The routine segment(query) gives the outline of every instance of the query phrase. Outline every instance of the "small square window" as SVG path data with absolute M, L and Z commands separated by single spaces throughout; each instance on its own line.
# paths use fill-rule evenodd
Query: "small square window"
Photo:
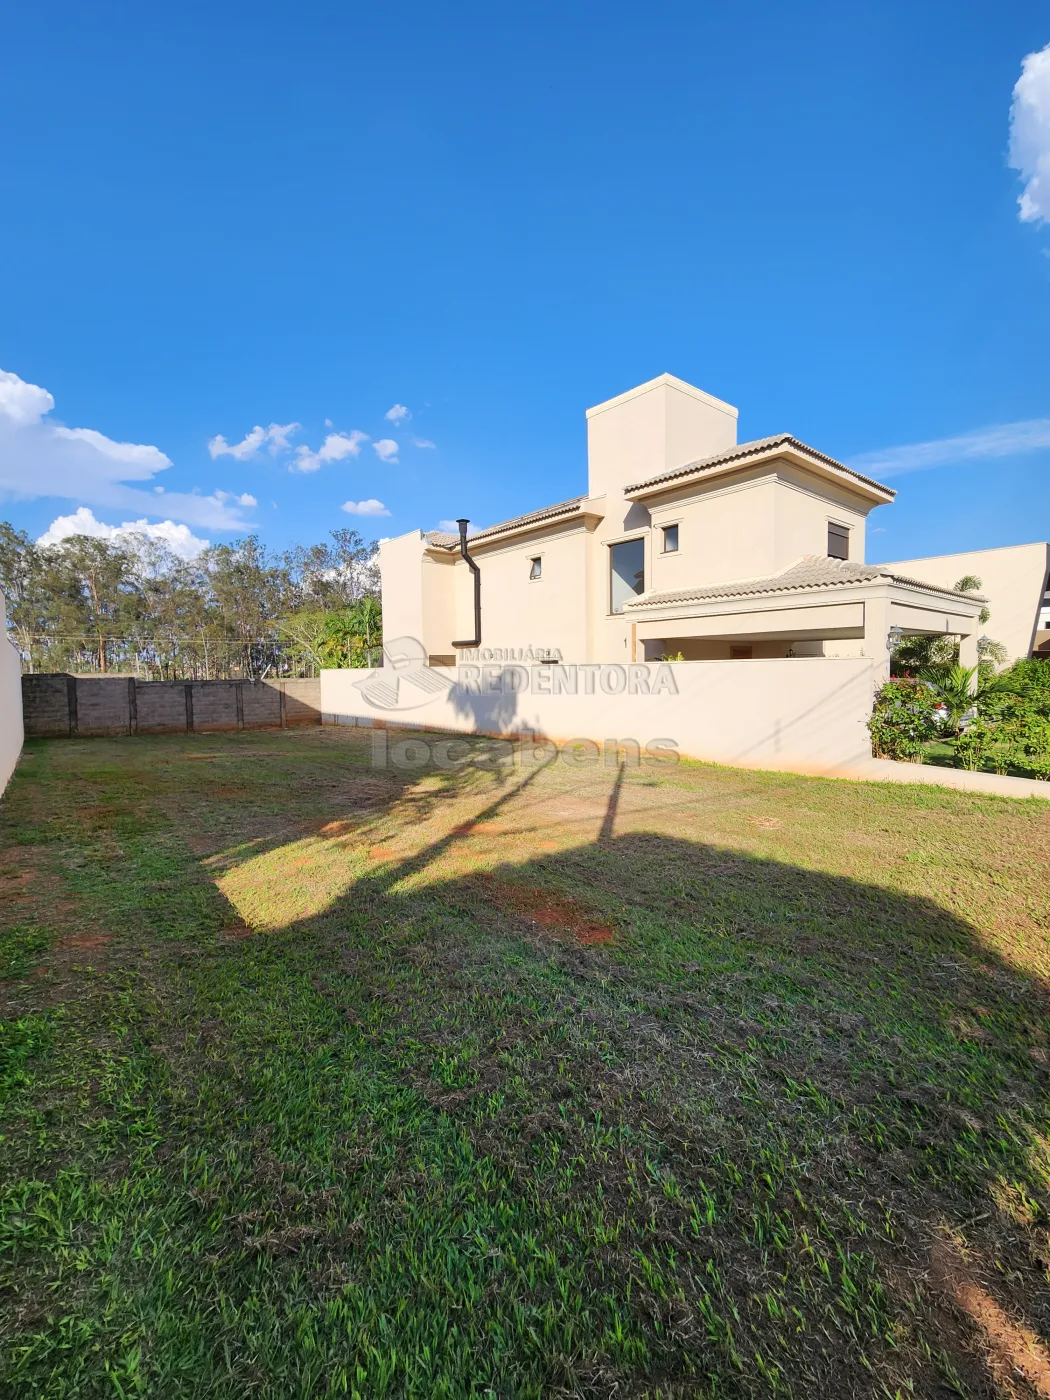
M 849 529 L 833 523 L 828 524 L 828 536 L 827 551 L 828 557 L 843 560 L 849 560 Z
M 530 562 L 530 571 L 529 576 L 530 580 L 538 580 L 542 578 L 542 557 L 533 557 Z
M 663 553 L 669 553 L 678 552 L 679 546 L 679 528 L 678 524 L 674 524 L 663 527 Z

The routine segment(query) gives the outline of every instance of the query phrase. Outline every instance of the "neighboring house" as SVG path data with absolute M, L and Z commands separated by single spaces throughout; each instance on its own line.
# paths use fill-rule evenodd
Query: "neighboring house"
M 469 535 L 468 548 L 481 576 L 481 648 L 483 660 L 513 660 L 530 648 L 575 663 L 655 659 L 667 653 L 697 660 L 864 655 L 886 664 L 890 632 L 957 636 L 964 663 L 975 660 L 983 596 L 955 591 L 948 577 L 915 576 L 910 567 L 865 565 L 865 526 L 870 510 L 893 501 L 894 491 L 786 434 L 737 444 L 737 409 L 667 374 L 588 410 L 588 492 Z M 381 544 L 385 636 L 418 638 L 432 665 L 453 664 L 474 632 L 472 576 L 455 535 L 414 531 Z
M 987 600 L 988 619 L 981 627 L 982 634 L 1004 645 L 1010 660 L 1029 657 L 1050 634 L 1050 595 L 1046 592 L 1050 573 L 1050 544 L 1043 542 L 894 562 L 883 567 L 902 573 L 916 572 L 937 585 L 950 586 L 969 576 L 980 580 L 979 591 Z M 1047 635 L 1040 639 L 1040 629 Z

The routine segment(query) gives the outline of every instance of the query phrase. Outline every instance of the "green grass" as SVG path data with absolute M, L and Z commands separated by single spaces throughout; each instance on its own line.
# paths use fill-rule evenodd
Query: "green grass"
M 929 1263 L 939 1241 L 970 1286 L 1036 1335 L 1050 1336 L 1050 1030 L 1047 806 L 925 788 L 851 784 L 682 764 L 675 768 L 373 771 L 361 732 L 310 731 L 31 743 L 0 809 L 0 1394 L 74 1397 L 1024 1396 L 1043 1392 Z

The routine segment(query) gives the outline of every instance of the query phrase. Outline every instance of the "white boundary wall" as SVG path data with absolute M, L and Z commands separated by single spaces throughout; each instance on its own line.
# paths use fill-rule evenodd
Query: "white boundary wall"
M 0 794 L 4 790 L 21 752 L 24 737 L 21 680 L 21 664 L 19 654 L 6 637 L 6 607 L 4 597 L 0 592 Z
M 371 670 L 321 671 L 322 723 L 397 726 L 505 735 L 532 731 L 559 740 L 636 740 L 642 748 L 657 740 L 672 740 L 682 756 L 745 767 L 765 767 L 817 773 L 852 773 L 872 762 L 867 727 L 876 682 L 875 664 L 870 658 L 813 658 L 573 666 L 500 664 L 431 669 L 412 662 Z

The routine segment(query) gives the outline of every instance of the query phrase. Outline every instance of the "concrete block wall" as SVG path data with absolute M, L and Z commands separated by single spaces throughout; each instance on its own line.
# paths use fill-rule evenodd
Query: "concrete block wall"
M 130 677 L 88 677 L 50 674 L 22 676 L 22 695 L 26 735 L 33 737 L 102 736 L 128 734 L 209 732 L 320 723 L 320 679 L 245 681 L 142 682 Z

